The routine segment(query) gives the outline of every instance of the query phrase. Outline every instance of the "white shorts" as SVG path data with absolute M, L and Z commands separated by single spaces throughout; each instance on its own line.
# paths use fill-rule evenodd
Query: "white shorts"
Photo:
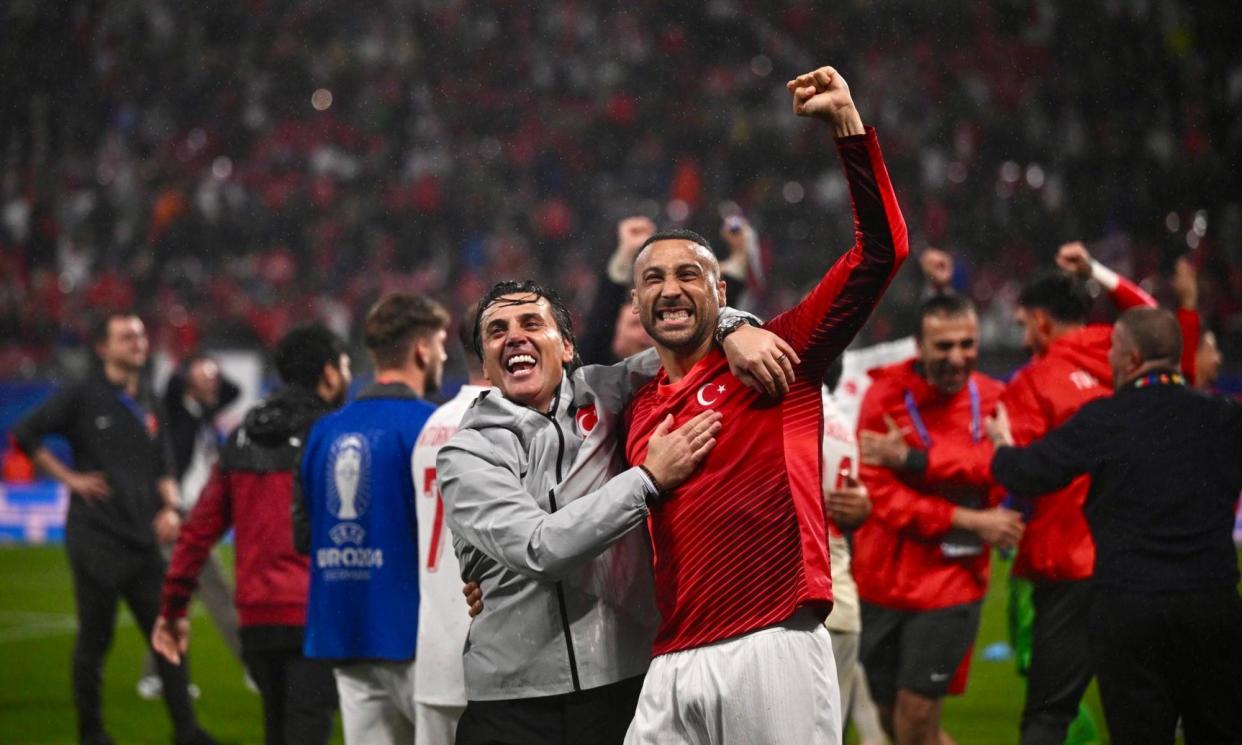
M 654 657 L 644 682 L 635 715 L 627 733 L 624 745 L 716 745 L 742 743 L 749 745 L 840 745 L 842 741 L 842 716 L 835 663 L 828 631 L 809 611 L 798 611 L 789 621 L 711 645 Z
M 337 665 L 334 669 L 337 684 L 345 741 L 349 745 L 410 745 L 414 742 L 415 720 L 414 685 L 415 661 L 372 661 Z
M 415 702 L 415 745 L 454 745 L 457 724 L 465 710 L 465 706 L 441 705 Z

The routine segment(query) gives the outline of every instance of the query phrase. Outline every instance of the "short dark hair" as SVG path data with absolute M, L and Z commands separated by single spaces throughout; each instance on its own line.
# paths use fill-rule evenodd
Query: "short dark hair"
M 506 295 L 532 295 L 547 300 L 551 308 L 551 312 L 561 335 L 566 341 L 574 346 L 575 351 L 574 360 L 570 367 L 575 366 L 578 362 L 576 341 L 574 334 L 571 314 L 557 292 L 540 284 L 534 280 L 529 279 L 524 281 L 509 280 L 498 282 L 492 286 L 477 304 L 477 315 L 474 320 L 471 347 L 481 362 L 483 358 L 481 322 L 484 312 Z
M 322 376 L 324 366 L 328 364 L 339 368 L 341 356 L 346 353 L 345 344 L 338 336 L 321 324 L 313 323 L 297 327 L 285 334 L 278 342 L 273 359 L 279 375 L 284 383 L 312 389 L 317 386 Z
M 640 255 L 645 248 L 653 243 L 668 240 L 683 240 L 698 244 L 712 252 L 712 246 L 705 237 L 691 230 L 677 228 L 679 229 L 668 229 L 656 232 L 645 240 L 638 252 Z
M 1028 309 L 1038 309 L 1046 312 L 1059 323 L 1078 324 L 1085 322 L 1091 307 L 1092 301 L 1085 284 L 1081 279 L 1062 272 L 1050 272 L 1041 272 L 1023 288 L 1018 299 L 1019 306 Z
M 957 316 L 976 312 L 975 305 L 967 296 L 949 292 L 932 295 L 923 302 L 919 309 L 917 326 L 915 332 L 915 338 L 921 339 L 925 319 L 931 315 L 950 316 Z
M 372 356 L 377 367 L 388 369 L 401 367 L 409 356 L 411 344 L 414 340 L 445 329 L 450 321 L 447 311 L 437 302 L 421 294 L 403 293 L 391 293 L 384 296 L 371 307 L 364 322 L 364 344 Z
M 113 310 L 99 314 L 94 320 L 89 329 L 91 345 L 96 346 L 107 341 L 109 336 L 111 322 L 115 319 L 127 319 L 139 316 L 135 311 Z
M 1181 329 L 1175 316 L 1168 310 L 1152 307 L 1136 307 L 1128 310 L 1121 314 L 1116 323 L 1124 328 L 1143 361 L 1166 361 L 1175 366 L 1179 363 L 1182 351 L 1182 340 Z

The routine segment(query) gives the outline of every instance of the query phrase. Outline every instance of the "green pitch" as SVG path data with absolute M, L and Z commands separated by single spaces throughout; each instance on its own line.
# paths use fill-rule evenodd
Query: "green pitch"
M 0 548 L 0 744 L 74 743 L 76 731 L 69 682 L 74 624 L 70 577 L 62 548 Z M 1006 640 L 1005 612 L 1005 569 L 998 566 L 985 608 L 967 695 L 945 703 L 945 727 L 960 745 L 1000 745 L 1015 743 L 1024 687 L 1010 662 L 988 662 L 981 659 L 981 651 L 992 643 Z M 203 690 L 196 707 L 202 724 L 223 743 L 262 743 L 260 699 L 244 687 L 241 666 L 227 651 L 206 615 L 195 609 L 191 647 L 191 679 Z M 169 743 L 172 729 L 161 701 L 150 702 L 139 699 L 135 691 L 143 645 L 134 623 L 123 609 L 105 672 L 105 721 L 117 743 Z M 1089 693 L 1089 705 L 1102 725 L 1097 697 Z

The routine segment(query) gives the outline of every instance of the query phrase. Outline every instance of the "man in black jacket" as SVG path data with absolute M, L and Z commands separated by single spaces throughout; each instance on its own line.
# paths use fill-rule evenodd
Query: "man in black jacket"
M 101 691 L 103 662 L 113 637 L 118 599 L 125 599 L 145 639 L 150 635 L 159 607 L 159 596 L 165 563 L 158 544 L 173 542 L 179 529 L 178 495 L 169 443 L 156 402 L 140 381 L 149 350 L 144 324 L 135 314 L 114 312 L 105 316 L 93 331 L 92 340 L 101 365 L 88 380 L 61 388 L 16 425 L 12 434 L 37 465 L 71 490 L 65 539 L 74 584 L 78 629 L 73 656 L 73 689 L 81 743 L 111 743 L 102 723 Z M 160 661 L 159 668 L 166 703 L 174 725 L 177 743 L 214 743 L 198 726 L 188 693 L 185 666 Z M 68 438 L 75 459 L 71 468 L 41 444 L 43 437 L 56 433 Z
M 1231 534 L 1234 510 L 1242 484 L 1242 405 L 1190 390 L 1178 370 L 1182 339 L 1177 321 L 1170 312 L 1153 308 L 1135 308 L 1122 315 L 1114 327 L 1109 358 L 1116 393 L 1087 404 L 1061 426 L 1027 448 L 1014 448 L 1004 412 L 988 423 L 989 435 L 998 447 L 991 466 L 994 477 L 1017 496 L 1033 497 L 1061 488 L 1079 474 L 1089 473 L 1092 483 L 1083 509 L 1097 547 L 1088 634 L 1091 654 L 1112 739 L 1121 743 L 1172 743 L 1178 717 L 1183 719 L 1187 743 L 1242 743 L 1242 602 L 1236 589 L 1240 577 Z

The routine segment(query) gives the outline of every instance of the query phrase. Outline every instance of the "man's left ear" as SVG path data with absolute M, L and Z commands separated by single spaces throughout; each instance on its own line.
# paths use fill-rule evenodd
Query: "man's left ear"
M 415 363 L 421 369 L 426 369 L 429 365 L 431 353 L 429 340 L 421 338 L 415 340 L 412 346 L 412 352 Z
M 575 358 L 575 347 L 570 341 L 563 341 L 562 364 L 567 367 L 572 363 Z
M 717 280 L 717 293 L 718 303 L 720 307 L 725 307 L 727 304 L 727 283 L 723 280 Z

